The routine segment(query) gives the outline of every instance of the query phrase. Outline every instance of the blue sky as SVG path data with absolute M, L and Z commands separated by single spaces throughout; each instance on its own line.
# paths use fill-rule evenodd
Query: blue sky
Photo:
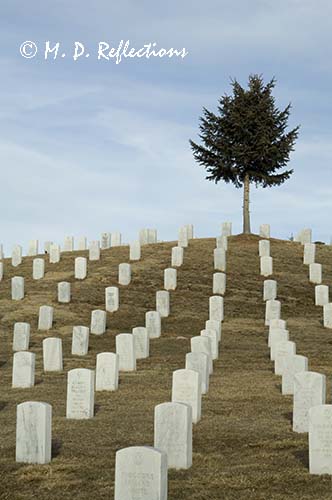
M 0 155 L 1 159 L 1 240 L 8 252 L 16 242 L 27 248 L 29 239 L 63 241 L 64 235 L 85 236 L 94 240 L 104 231 L 121 231 L 126 242 L 134 239 L 141 227 L 157 227 L 160 240 L 176 239 L 180 224 L 193 223 L 197 237 L 213 236 L 219 233 L 222 220 L 233 220 L 234 232 L 241 232 L 242 192 L 229 185 L 211 183 L 205 180 L 205 171 L 193 159 L 187 139 L 197 139 L 198 121 L 203 106 L 215 111 L 219 97 L 230 90 L 230 78 L 235 77 L 244 85 L 250 73 L 262 73 L 266 80 L 276 76 L 277 82 L 275 93 L 279 107 L 285 107 L 290 100 L 293 106 L 290 126 L 301 124 L 300 136 L 289 165 L 296 170 L 290 181 L 277 189 L 252 189 L 251 204 L 252 229 L 257 232 L 259 224 L 269 222 L 273 236 L 286 238 L 303 227 L 312 227 L 314 238 L 329 241 L 332 234 L 330 215 L 332 207 L 331 142 L 332 121 L 331 76 L 332 3 L 327 0 L 246 1 L 194 0 L 159 2 L 126 0 L 119 2 L 102 0 L 90 2 L 56 0 L 26 4 L 16 0 L 4 0 L 0 7 L 1 31 Z M 126 59 L 116 66 L 114 61 L 97 60 L 97 44 L 103 40 L 116 48 L 121 39 L 130 41 L 130 46 L 139 48 L 150 42 L 156 42 L 159 48 L 186 48 L 189 53 L 185 58 Z M 52 43 L 59 42 L 67 57 L 44 61 L 43 52 L 47 39 Z M 26 40 L 34 41 L 39 49 L 35 59 L 23 59 L 18 48 Z M 90 56 L 73 61 L 71 56 L 75 40 L 83 43 Z

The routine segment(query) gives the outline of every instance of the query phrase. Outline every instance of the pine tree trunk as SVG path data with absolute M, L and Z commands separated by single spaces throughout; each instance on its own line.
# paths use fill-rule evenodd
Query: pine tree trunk
M 245 177 L 244 181 L 243 200 L 243 233 L 245 234 L 249 234 L 251 233 L 250 226 L 250 222 L 249 201 L 249 197 L 250 181 L 248 173 Z

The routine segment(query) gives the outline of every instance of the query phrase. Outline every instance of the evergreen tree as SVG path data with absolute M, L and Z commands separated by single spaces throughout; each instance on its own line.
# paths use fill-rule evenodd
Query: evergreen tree
M 203 107 L 203 115 L 200 119 L 200 136 L 203 146 L 189 140 L 195 160 L 205 168 L 208 174 L 206 179 L 217 183 L 222 180 L 227 183 L 231 182 L 238 188 L 243 188 L 243 233 L 250 233 L 249 195 L 250 182 L 265 188 L 282 184 L 291 176 L 293 170 L 278 171 L 288 164 L 290 152 L 294 149 L 295 140 L 297 140 L 299 126 L 290 131 L 286 131 L 291 107 L 290 103 L 282 112 L 276 106 L 272 91 L 275 86 L 275 78 L 265 85 L 262 77 L 258 75 L 249 75 L 248 89 L 244 89 L 236 80 L 232 80 L 232 96 L 225 95 L 219 99 L 218 114 L 213 113 Z

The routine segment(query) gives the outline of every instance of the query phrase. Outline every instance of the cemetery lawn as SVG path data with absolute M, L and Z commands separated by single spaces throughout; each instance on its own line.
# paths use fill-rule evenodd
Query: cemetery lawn
M 108 330 L 103 336 L 90 335 L 89 354 L 83 358 L 71 356 L 71 335 L 73 325 L 90 325 L 91 310 L 104 307 L 104 288 L 117 284 L 117 264 L 128 261 L 128 247 L 124 246 L 103 251 L 101 261 L 88 262 L 88 278 L 83 281 L 74 280 L 74 258 L 79 255 L 87 256 L 87 252 L 63 253 L 59 264 L 46 264 L 45 279 L 32 281 L 32 257 L 25 257 L 21 265 L 14 269 L 5 258 L 5 276 L 0 288 L 0 499 L 74 500 L 113 499 L 115 454 L 118 449 L 134 445 L 153 445 L 154 406 L 171 399 L 172 371 L 185 366 L 185 354 L 190 351 L 190 337 L 199 334 L 208 318 L 208 298 L 212 293 L 213 255 L 215 239 L 194 239 L 185 251 L 184 264 L 178 271 L 178 289 L 171 293 L 171 315 L 162 321 L 162 337 L 150 341 L 150 358 L 137 363 L 137 373 L 120 373 L 119 391 L 113 392 L 96 392 L 95 397 L 95 417 L 85 422 L 65 419 L 66 397 L 66 371 L 80 367 L 95 369 L 96 353 L 115 350 L 115 335 L 144 325 L 145 311 L 155 309 L 155 292 L 163 287 L 163 270 L 170 265 L 171 248 L 175 242 L 153 244 L 142 247 L 142 261 L 132 262 L 132 283 L 127 287 L 120 287 L 120 310 L 108 316 Z M 202 420 L 193 428 L 193 465 L 188 471 L 169 470 L 169 500 L 232 499 L 260 500 L 279 499 L 332 499 L 332 484 L 330 476 L 309 476 L 307 435 L 294 433 L 291 426 L 292 396 L 281 396 L 280 378 L 273 374 L 267 346 L 267 329 L 264 325 L 263 278 L 259 274 L 258 236 L 240 236 L 230 237 L 227 258 L 227 287 L 225 299 L 225 314 L 219 360 L 215 361 L 209 392 L 202 400 Z M 297 343 L 297 353 L 308 357 L 310 370 L 327 375 L 327 402 L 331 403 L 332 331 L 322 327 L 322 307 L 314 307 L 314 286 L 308 282 L 308 267 L 302 264 L 303 247 L 298 243 L 271 239 L 274 273 L 272 278 L 278 280 L 278 296 L 282 305 L 282 318 L 287 320 L 291 339 Z M 29 400 L 49 402 L 53 409 L 53 439 L 52 462 L 42 466 L 15 463 L 16 404 Z M 36 385 L 30 389 L 11 389 L 12 351 L 12 334 L 14 321 L 31 322 L 30 350 L 36 353 Z M 64 372 L 44 374 L 42 367 L 42 339 L 49 335 L 63 338 Z M 316 261 L 323 264 L 324 285 L 332 282 L 332 248 L 318 244 Z M 49 333 L 37 331 L 38 308 L 42 305 L 55 306 L 53 329 Z M 10 277 L 25 276 L 25 299 L 17 302 L 10 300 Z M 57 284 L 69 280 L 72 284 L 72 303 L 57 304 Z

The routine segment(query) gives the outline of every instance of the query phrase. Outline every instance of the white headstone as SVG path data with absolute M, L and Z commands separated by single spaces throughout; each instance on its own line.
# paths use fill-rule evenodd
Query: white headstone
M 304 229 L 303 229 L 300 234 L 300 241 L 303 245 L 306 243 L 311 243 L 312 239 L 312 230 L 308 228 Z
M 326 285 L 316 285 L 315 288 L 315 305 L 318 306 L 323 306 L 329 303 L 329 287 Z
M 325 328 L 332 328 L 332 303 L 328 303 L 323 306 L 323 323 Z
M 24 279 L 25 278 L 16 276 L 11 279 L 11 296 L 12 300 L 22 300 L 24 297 Z
M 304 356 L 295 354 L 297 355 L 289 355 L 285 356 L 284 363 L 284 369 L 282 375 L 282 394 L 294 394 L 294 377 L 296 373 L 304 372 L 308 370 L 308 358 Z
M 79 237 L 77 241 L 77 250 L 79 251 L 83 251 L 87 250 L 87 238 L 83 236 L 81 237 Z
M 22 248 L 20 245 L 16 245 L 13 247 L 12 254 L 12 266 L 15 267 L 16 267 L 22 263 Z
M 222 248 L 218 248 L 214 249 L 214 269 L 217 270 L 224 272 L 226 271 L 226 251 Z
M 114 232 L 112 233 L 111 234 L 111 247 L 120 246 L 121 246 L 121 233 L 119 232 Z
M 13 351 L 25 351 L 29 349 L 30 331 L 30 325 L 29 323 L 21 322 L 17 322 L 14 324 L 13 343 Z
M 91 314 L 91 319 L 90 332 L 91 334 L 100 335 L 104 334 L 106 330 L 106 324 L 107 316 L 106 311 L 102 310 L 93 310 Z
M 50 247 L 49 258 L 49 262 L 52 263 L 58 263 L 60 260 L 60 246 L 56 244 L 52 244 Z
M 124 285 L 125 286 L 130 284 L 131 280 L 131 265 L 128 263 L 121 263 L 120 265 L 119 263 L 118 274 L 118 280 L 120 285 Z
M 74 249 L 74 238 L 71 236 L 66 236 L 64 240 L 63 251 L 66 252 L 73 251 Z
M 224 295 L 226 290 L 226 274 L 221 272 L 218 272 L 213 274 L 213 294 L 219 294 Z
M 96 241 L 91 241 L 89 244 L 89 260 L 92 261 L 96 261 L 100 260 L 100 245 L 99 241 L 95 240 Z
M 144 359 L 148 357 L 149 357 L 149 336 L 146 328 L 144 327 L 136 327 L 132 329 L 132 334 L 134 338 L 135 352 L 136 359 Z
M 264 280 L 263 289 L 263 300 L 265 301 L 269 300 L 273 300 L 277 298 L 277 282 L 274 280 Z
M 89 342 L 89 327 L 83 326 L 74 326 L 73 329 L 71 355 L 85 356 L 88 352 Z
M 149 338 L 159 338 L 161 334 L 161 317 L 159 312 L 157 311 L 148 311 L 145 315 L 145 326 L 147 330 Z
M 271 319 L 280 319 L 281 311 L 281 304 L 279 300 L 268 300 L 264 303 L 266 304 L 265 313 L 265 325 L 269 325 Z
M 332 408 L 332 404 L 314 406 L 309 409 L 309 470 L 310 474 L 315 474 L 319 475 L 326 474 L 332 475 Z
M 105 307 L 106 311 L 110 312 L 114 312 L 118 310 L 119 308 L 119 291 L 118 287 L 109 287 L 105 288 Z
M 200 334 L 201 336 L 210 338 L 211 342 L 211 355 L 213 360 L 218 359 L 219 355 L 219 347 L 218 334 L 216 330 L 212 329 L 203 329 L 205 330 L 201 330 Z
M 33 259 L 33 278 L 34 280 L 38 280 L 44 278 L 45 270 L 45 263 L 44 259 L 40 258 L 37 258 Z
M 205 324 L 205 328 L 208 329 L 212 329 L 217 331 L 218 335 L 218 339 L 220 342 L 221 338 L 222 322 L 217 320 L 206 320 Z
M 140 260 L 141 256 L 141 245 L 139 241 L 135 241 L 130 243 L 129 250 L 130 251 L 129 258 L 131 261 L 135 261 Z
M 318 263 L 314 263 L 309 265 L 309 281 L 312 283 L 320 285 L 322 281 L 322 265 Z
M 228 249 L 228 240 L 227 236 L 218 236 L 216 239 L 216 248 L 223 248 L 226 252 Z
M 200 373 L 193 370 L 181 369 L 173 372 L 172 383 L 172 402 L 178 402 L 190 405 L 192 409 L 192 419 L 193 423 L 199 422 L 201 415 L 201 384 Z
M 48 254 L 50 253 L 51 245 L 53 245 L 53 242 L 51 241 L 45 241 L 44 244 L 44 253 Z
M 187 234 L 188 240 L 194 238 L 194 228 L 193 224 L 187 224 L 183 227 L 185 227 L 187 231 Z
M 98 353 L 96 359 L 96 391 L 115 391 L 118 389 L 119 371 L 119 357 L 116 353 L 109 352 Z
M 129 333 L 123 333 L 116 335 L 115 339 L 116 343 L 116 352 L 119 356 L 119 371 L 135 371 L 136 369 L 135 343 L 135 339 L 133 335 Z
M 221 231 L 222 235 L 223 235 L 228 237 L 232 235 L 232 223 L 230 222 L 223 222 L 222 224 Z
M 190 339 L 191 351 L 192 353 L 202 352 L 206 354 L 208 358 L 209 374 L 213 373 L 212 348 L 211 347 L 211 340 L 209 337 L 199 336 L 195 336 Z
M 63 303 L 69 303 L 71 299 L 71 284 L 68 282 L 62 282 L 58 283 L 58 302 Z
M 12 384 L 12 388 L 29 388 L 34 386 L 35 374 L 35 354 L 31 352 L 25 351 L 21 351 L 19 352 L 15 352 L 13 356 Z
M 270 338 L 270 358 L 273 362 L 275 360 L 276 352 L 276 348 L 279 342 L 289 341 L 289 334 L 288 330 L 286 330 L 275 328 L 270 331 L 270 335 L 269 340 Z
M 167 290 L 175 290 L 177 286 L 177 270 L 172 268 L 168 268 L 164 270 L 164 288 Z
M 66 417 L 70 419 L 86 419 L 94 417 L 94 383 L 95 375 L 93 370 L 82 368 L 79 368 L 68 371 L 67 388 L 67 394 Z
M 309 411 L 311 407 L 325 404 L 326 400 L 326 376 L 319 373 L 306 371 L 305 372 L 294 374 L 294 386 L 293 409 L 293 431 L 301 433 L 309 432 Z
M 179 228 L 178 237 L 178 246 L 180 247 L 184 247 L 184 248 L 188 246 L 188 237 L 187 228 L 184 226 Z
M 53 307 L 51 306 L 44 305 L 39 308 L 39 312 L 38 329 L 41 330 L 48 330 L 52 328 L 53 320 Z
M 155 406 L 154 423 L 154 447 L 166 453 L 168 464 L 168 468 L 183 469 L 187 469 L 191 467 L 192 463 L 192 407 L 186 404 L 174 402 L 167 402 Z
M 161 290 L 156 292 L 156 309 L 160 314 L 161 317 L 168 317 L 170 313 L 170 295 L 168 291 L 164 290 Z
M 111 244 L 111 233 L 109 232 L 105 232 L 101 234 L 101 249 L 106 249 L 110 248 Z
M 282 375 L 284 368 L 285 359 L 287 355 L 295 355 L 296 353 L 296 345 L 294 342 L 290 341 L 281 341 L 276 344 L 275 351 L 274 373 L 277 375 Z
M 43 368 L 45 372 L 52 371 L 63 371 L 62 341 L 60 338 L 54 338 L 50 337 L 43 340 Z
M 316 245 L 313 243 L 305 243 L 304 246 L 304 253 L 303 262 L 305 265 L 309 265 L 315 263 L 315 257 Z
M 38 240 L 31 240 L 29 241 L 28 252 L 28 256 L 34 256 L 38 255 L 38 247 L 39 243 Z
M 206 353 L 202 352 L 190 352 L 186 354 L 186 359 L 185 368 L 187 369 L 194 370 L 200 373 L 201 379 L 201 394 L 207 394 L 209 387 L 209 365 L 210 357 Z
M 0 262 L 0 281 L 2 281 L 4 273 L 4 266 L 3 262 Z
M 259 235 L 261 238 L 265 238 L 269 239 L 270 237 L 270 225 L 268 224 L 261 224 L 259 230 Z
M 264 257 L 270 257 L 270 241 L 268 240 L 260 240 L 259 243 L 259 255 L 261 258 Z
M 260 273 L 261 275 L 266 277 L 272 275 L 273 273 L 273 261 L 272 257 L 264 256 L 265 257 L 260 257 Z
M 114 500 L 167 500 L 167 455 L 163 452 L 152 447 L 140 446 L 133 446 L 116 451 L 115 474 L 115 489 Z
M 84 257 L 76 257 L 75 260 L 75 277 L 76 279 L 80 279 L 82 280 L 86 278 L 87 274 L 87 259 Z
M 46 464 L 51 461 L 52 429 L 52 408 L 50 404 L 42 402 L 27 401 L 17 405 L 16 440 L 16 462 L 36 464 Z
M 182 266 L 183 262 L 184 253 L 184 249 L 181 247 L 174 247 L 172 248 L 171 257 L 171 266 L 174 267 L 178 267 Z
M 217 296 L 211 296 L 209 299 L 209 319 L 220 321 L 223 321 L 224 317 L 224 301 L 223 297 Z

